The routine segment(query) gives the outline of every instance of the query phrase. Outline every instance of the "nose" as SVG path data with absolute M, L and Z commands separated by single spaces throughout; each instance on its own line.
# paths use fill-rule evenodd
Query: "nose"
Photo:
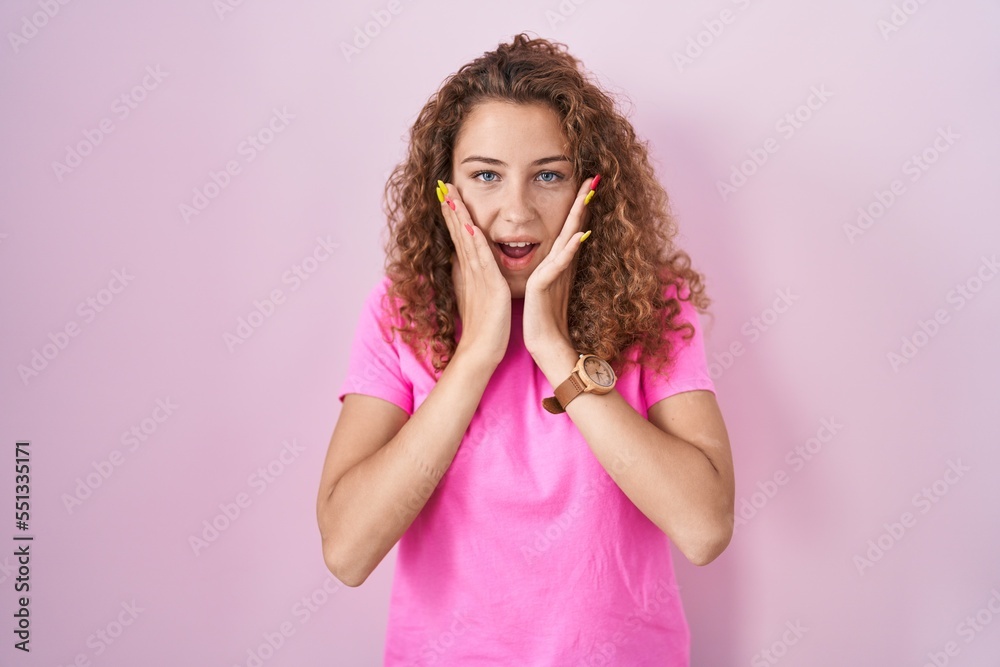
M 515 182 L 507 188 L 503 198 L 501 216 L 505 221 L 518 224 L 521 223 L 530 222 L 533 218 L 533 207 L 529 195 L 527 186 Z

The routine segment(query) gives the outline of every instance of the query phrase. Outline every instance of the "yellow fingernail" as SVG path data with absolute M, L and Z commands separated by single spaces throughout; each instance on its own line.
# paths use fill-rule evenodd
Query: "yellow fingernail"
M 588 205 L 595 194 L 595 190 L 590 190 L 586 197 L 584 201 L 584 205 Z
M 583 243 L 590 235 L 592 230 L 588 230 L 580 239 L 580 243 Z
M 444 203 L 445 196 L 442 192 L 440 187 L 438 186 L 436 189 L 437 198 L 438 198 L 440 202 Z
M 447 187 L 443 181 L 439 180 L 437 182 L 439 187 L 444 195 L 448 195 L 449 191 Z

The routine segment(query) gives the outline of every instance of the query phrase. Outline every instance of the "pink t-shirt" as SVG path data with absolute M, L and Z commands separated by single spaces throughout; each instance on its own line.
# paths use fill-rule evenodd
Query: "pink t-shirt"
M 690 632 L 675 581 L 668 537 L 628 499 L 600 464 L 568 414 L 549 414 L 540 402 L 555 391 L 524 347 L 522 332 L 523 299 L 513 299 L 509 347 L 501 364 L 496 368 L 453 461 L 416 519 L 399 540 L 384 658 L 384 666 L 450 665 L 468 667 L 511 665 L 586 667 L 597 665 L 688 667 Z M 377 323 L 387 316 L 380 306 L 390 279 L 385 276 L 369 293 L 357 327 L 346 377 L 338 398 L 354 392 L 383 398 L 413 415 L 434 387 L 436 379 L 395 332 L 391 344 L 381 336 Z M 702 389 L 716 392 L 707 368 L 698 314 L 691 303 L 682 300 L 681 316 L 695 326 L 695 337 L 681 342 L 680 332 L 672 333 L 681 344 L 669 380 L 634 365 L 618 379 L 615 390 L 646 419 L 651 404 L 680 392 Z M 665 294 L 677 294 L 672 285 Z

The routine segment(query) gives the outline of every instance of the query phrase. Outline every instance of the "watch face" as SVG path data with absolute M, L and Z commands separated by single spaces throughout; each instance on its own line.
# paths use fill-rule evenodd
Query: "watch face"
M 588 357 L 584 363 L 584 369 L 590 379 L 599 386 L 604 387 L 610 387 L 614 382 L 614 372 L 610 365 L 602 359 L 595 357 Z

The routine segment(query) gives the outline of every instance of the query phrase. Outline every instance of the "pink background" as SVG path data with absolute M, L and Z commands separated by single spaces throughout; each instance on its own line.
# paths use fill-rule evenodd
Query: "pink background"
M 1000 651 L 1000 450 L 996 430 L 1000 280 L 984 261 L 1000 253 L 996 198 L 999 6 L 992 2 L 792 2 L 636 3 L 560 2 L 456 5 L 441 3 L 242 3 L 220 15 L 212 2 L 130 3 L 13 0 L 0 8 L 3 174 L 0 258 L 2 277 L 2 505 L 5 509 L 0 560 L 1 663 L 22 665 L 169 665 L 249 665 L 269 634 L 287 632 L 263 665 L 379 665 L 395 552 L 356 590 L 335 583 L 323 564 L 314 506 L 321 465 L 340 406 L 336 399 L 361 303 L 383 270 L 381 190 L 421 106 L 448 73 L 522 29 L 565 42 L 609 89 L 624 96 L 636 130 L 648 142 L 682 230 L 681 242 L 707 276 L 714 316 L 704 318 L 707 351 L 732 440 L 744 521 L 724 555 L 703 569 L 674 554 L 691 627 L 693 665 L 926 665 L 994 666 Z M 13 442 L 31 439 L 31 657 L 13 651 Z M 196 554 L 188 540 L 239 499 L 241 514 Z M 754 152 L 768 158 L 725 200 L 716 187 Z M 231 345 L 239 324 L 277 291 L 278 298 L 245 341 Z M 87 154 L 57 176 L 53 165 L 80 143 Z M 187 221 L 180 211 L 206 187 L 212 199 Z M 367 27 L 375 36 L 348 59 L 341 49 Z M 860 206 L 881 215 L 849 240 Z M 69 509 L 65 502 L 89 476 L 97 488 Z M 21 378 L 36 351 L 49 357 L 39 373 Z M 781 119 L 798 110 L 802 121 L 792 134 Z M 912 157 L 926 153 L 927 169 L 914 171 Z M 674 56 L 688 49 L 694 57 L 680 68 Z M 895 11 L 899 29 L 882 34 Z M 219 176 L 230 160 L 239 173 Z M 812 445 L 809 461 L 793 453 Z

